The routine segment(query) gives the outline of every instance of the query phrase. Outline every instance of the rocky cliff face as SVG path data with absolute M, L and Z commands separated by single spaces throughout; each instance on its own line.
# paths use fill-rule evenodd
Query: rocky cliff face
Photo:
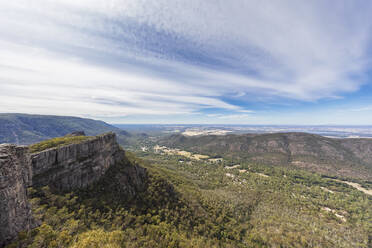
M 8 242 L 21 230 L 29 229 L 31 224 L 31 209 L 27 197 L 27 188 L 31 183 L 31 177 L 32 177 L 30 156 L 29 156 L 27 147 L 19 147 L 12 145 L 5 144 L 0 146 L 0 248 Z
M 68 190 L 85 187 L 98 180 L 107 170 L 111 166 L 123 160 L 124 153 L 116 142 L 115 134 L 109 133 L 77 144 L 73 144 L 59 148 L 53 148 L 39 153 L 31 154 L 33 176 L 32 183 L 33 187 L 48 185 L 52 188 L 60 190 Z
M 116 141 L 116 137 L 114 133 L 109 133 L 89 139 L 77 144 L 72 144 L 61 147 L 52 148 L 38 153 L 29 154 L 27 147 L 4 144 L 0 146 L 0 248 L 12 240 L 20 230 L 29 230 L 32 226 L 32 222 L 31 209 L 27 199 L 27 186 L 38 187 L 48 185 L 52 189 L 60 191 L 65 191 L 82 188 L 86 187 L 99 180 L 108 172 L 108 177 L 120 181 L 121 190 L 129 197 L 134 195 L 140 190 L 145 188 L 146 175 L 146 170 L 139 166 L 130 164 L 126 158 L 125 154 Z M 111 174 L 107 170 L 120 166 L 120 173 Z

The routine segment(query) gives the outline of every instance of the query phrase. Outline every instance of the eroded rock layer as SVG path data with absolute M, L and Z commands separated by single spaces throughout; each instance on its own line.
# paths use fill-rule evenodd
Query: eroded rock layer
M 29 229 L 32 221 L 31 214 L 31 208 L 27 198 L 27 188 L 31 183 L 32 174 L 30 158 L 27 147 L 22 147 L 8 144 L 0 145 L 0 247 L 4 246 L 4 245 L 15 237 L 19 231 Z
M 31 155 L 32 165 L 32 169 L 34 176 L 32 182 L 33 186 L 41 186 L 48 185 L 53 188 L 60 190 L 68 190 L 85 187 L 98 180 L 106 171 L 109 167 L 121 161 L 124 157 L 124 153 L 116 142 L 115 134 L 109 133 L 77 144 L 73 144 L 58 148 L 49 149 L 45 151 Z

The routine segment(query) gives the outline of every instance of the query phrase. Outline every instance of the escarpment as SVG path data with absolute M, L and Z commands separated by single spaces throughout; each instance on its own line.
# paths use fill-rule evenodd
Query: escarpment
M 27 187 L 40 187 L 48 185 L 51 189 L 59 191 L 67 191 L 84 188 L 98 181 L 105 175 L 108 170 L 116 165 L 124 164 L 125 158 L 125 153 L 120 147 L 116 141 L 116 137 L 114 133 L 109 133 L 99 136 L 88 138 L 80 142 L 47 149 L 40 152 L 30 154 L 28 148 L 24 146 L 18 146 L 7 144 L 0 145 L 0 248 L 8 243 L 22 230 L 29 230 L 33 225 L 31 210 L 28 200 Z M 129 197 L 133 196 L 140 190 L 144 189 L 146 177 L 146 170 L 139 166 L 126 163 L 123 167 L 121 175 L 114 175 L 121 179 L 122 188 Z
M 60 190 L 68 190 L 85 187 L 98 180 L 105 173 L 108 168 L 124 159 L 124 153 L 116 142 L 115 134 L 109 132 L 108 134 L 95 137 L 94 139 L 89 139 L 77 144 L 73 144 L 57 148 L 49 149 L 35 154 L 31 154 L 33 176 L 32 183 L 33 187 L 48 185 L 53 188 Z
M 0 145 L 0 247 L 4 246 L 7 242 L 11 241 L 18 232 L 22 230 L 29 229 L 31 224 L 31 208 L 27 198 L 27 188 L 31 183 L 31 168 L 30 157 L 28 153 L 28 148 L 23 146 L 22 147 L 8 144 Z

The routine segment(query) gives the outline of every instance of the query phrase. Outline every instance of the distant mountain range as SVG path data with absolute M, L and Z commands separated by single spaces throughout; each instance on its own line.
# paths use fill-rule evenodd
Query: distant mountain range
M 90 119 L 75 117 L 63 116 L 41 115 L 15 114 L 0 114 L 0 143 L 10 143 L 26 145 L 38 142 L 43 140 L 66 135 L 67 134 L 76 131 L 84 131 L 86 135 L 96 135 L 108 132 L 113 132 L 117 134 L 118 140 L 121 143 L 125 142 L 124 140 L 130 136 L 130 133 L 101 121 Z
M 294 133 L 254 134 L 232 135 L 218 135 L 196 136 L 189 137 L 178 134 L 172 135 L 161 140 L 160 144 L 170 147 L 179 148 L 198 153 L 206 154 L 215 157 L 227 157 L 237 162 L 242 160 L 258 164 L 279 165 L 292 166 L 329 175 L 346 176 L 370 180 L 372 179 L 372 139 L 335 139 L 307 133 Z

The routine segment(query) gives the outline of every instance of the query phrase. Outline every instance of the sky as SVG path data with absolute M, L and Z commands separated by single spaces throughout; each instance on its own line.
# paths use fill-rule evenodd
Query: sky
M 372 1 L 366 0 L 316 0 L 308 1 L 291 0 L 271 1 L 249 0 L 22 0 L 0 0 L 0 113 L 22 113 L 78 116 L 102 120 L 112 123 L 211 124 L 261 124 L 332 125 L 372 125 Z

